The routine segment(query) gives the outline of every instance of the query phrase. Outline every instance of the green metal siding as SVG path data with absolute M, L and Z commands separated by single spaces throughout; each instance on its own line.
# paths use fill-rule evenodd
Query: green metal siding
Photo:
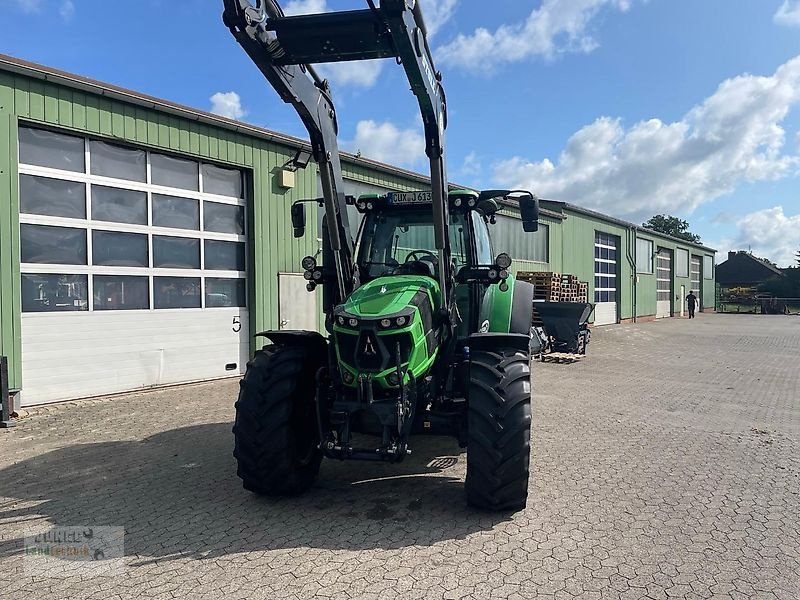
M 251 333 L 278 327 L 278 272 L 298 272 L 301 258 L 316 251 L 316 239 L 310 235 L 296 241 L 291 235 L 290 206 L 295 199 L 313 197 L 316 191 L 315 170 L 311 168 L 296 172 L 296 186 L 288 191 L 278 186 L 275 174 L 294 155 L 295 149 L 194 121 L 15 74 L 0 71 L 0 226 L 0 352 L 10 357 L 11 387 L 21 386 L 19 242 L 19 221 L 17 179 L 17 123 L 21 120 L 65 129 L 73 132 L 180 154 L 243 168 L 252 174 L 252 184 L 248 235 L 250 240 L 249 291 Z

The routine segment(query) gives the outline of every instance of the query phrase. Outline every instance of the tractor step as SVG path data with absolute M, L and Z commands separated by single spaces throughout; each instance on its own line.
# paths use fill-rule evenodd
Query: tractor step
M 282 55 L 276 53 L 274 60 L 275 65 L 293 65 L 389 58 L 397 56 L 390 35 L 371 9 L 271 18 L 267 23 L 267 29 L 274 31 L 278 39 Z

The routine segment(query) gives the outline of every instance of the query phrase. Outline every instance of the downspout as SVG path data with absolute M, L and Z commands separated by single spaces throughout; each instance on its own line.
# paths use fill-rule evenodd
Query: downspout
M 637 321 L 637 286 L 636 253 L 636 236 L 635 227 L 629 227 L 627 232 L 628 242 L 626 245 L 626 253 L 629 264 L 631 268 L 632 310 L 632 319 L 635 324 Z M 633 253 L 631 253 L 631 240 L 633 243 Z

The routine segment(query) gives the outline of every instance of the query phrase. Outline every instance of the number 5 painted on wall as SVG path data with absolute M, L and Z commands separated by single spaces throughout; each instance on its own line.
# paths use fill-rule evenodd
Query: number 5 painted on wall
M 242 327 L 239 314 L 233 317 L 232 325 L 233 324 L 232 330 L 234 333 L 238 333 L 241 331 Z

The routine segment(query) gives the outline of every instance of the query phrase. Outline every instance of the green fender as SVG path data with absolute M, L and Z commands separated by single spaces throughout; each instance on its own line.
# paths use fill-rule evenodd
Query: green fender
M 499 284 L 491 284 L 485 292 L 480 314 L 479 327 L 479 332 L 509 333 L 510 329 L 513 303 L 513 297 L 516 281 L 513 275 L 509 275 L 506 281 L 509 289 L 502 291 Z

